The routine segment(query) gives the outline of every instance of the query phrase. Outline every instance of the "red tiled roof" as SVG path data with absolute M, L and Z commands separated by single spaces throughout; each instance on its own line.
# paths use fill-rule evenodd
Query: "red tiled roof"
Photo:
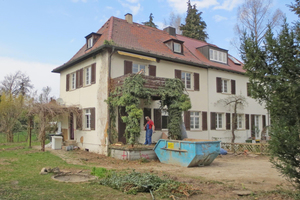
M 233 63 L 229 58 L 228 61 L 228 65 L 210 61 L 198 50 L 196 48 L 208 45 L 208 43 L 198 40 L 179 35 L 174 36 L 170 35 L 165 31 L 139 24 L 135 23 L 131 24 L 125 20 L 114 17 L 112 17 L 96 32 L 102 35 L 93 46 L 91 49 L 86 50 L 86 44 L 66 63 L 58 68 L 60 68 L 86 55 L 90 52 L 97 49 L 103 45 L 105 40 L 110 41 L 111 39 L 116 47 L 122 47 L 129 50 L 134 50 L 143 53 L 166 57 L 172 59 L 180 60 L 197 64 L 209 67 L 214 67 L 227 70 L 239 72 L 245 72 L 242 67 L 242 65 L 237 65 Z M 177 54 L 168 48 L 164 42 L 171 39 L 175 39 L 179 40 L 184 41 L 183 46 L 183 50 L 184 54 Z M 209 45 L 217 47 L 216 45 L 209 44 Z

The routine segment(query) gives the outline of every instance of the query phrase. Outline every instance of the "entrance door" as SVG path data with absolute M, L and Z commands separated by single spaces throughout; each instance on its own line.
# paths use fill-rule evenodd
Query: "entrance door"
M 70 140 L 74 140 L 74 122 L 73 113 L 70 113 L 69 126 Z
M 126 116 L 125 107 L 119 107 L 118 110 L 118 142 L 123 142 L 121 143 L 126 144 L 126 139 L 125 134 L 126 124 L 122 121 L 121 117 L 124 116 Z

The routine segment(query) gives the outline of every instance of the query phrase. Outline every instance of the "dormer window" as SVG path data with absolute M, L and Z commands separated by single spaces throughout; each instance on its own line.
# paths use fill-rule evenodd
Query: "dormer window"
M 210 60 L 219 62 L 227 64 L 227 53 L 220 51 L 212 49 L 210 49 L 209 54 L 210 54 L 209 56 Z
M 88 40 L 87 44 L 87 48 L 91 48 L 93 45 L 93 37 L 90 37 Z
M 183 41 L 182 41 L 175 39 L 172 39 L 168 40 L 164 42 L 168 48 L 174 52 L 174 53 L 183 54 Z
M 86 45 L 87 49 L 88 49 L 92 48 L 95 43 L 96 45 L 97 40 L 101 37 L 101 34 L 95 33 L 93 32 L 91 33 L 85 37 L 86 39 Z

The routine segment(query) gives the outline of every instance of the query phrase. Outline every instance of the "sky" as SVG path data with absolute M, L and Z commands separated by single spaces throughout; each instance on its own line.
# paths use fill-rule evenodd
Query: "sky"
M 59 74 L 51 73 L 53 69 L 67 62 L 85 43 L 85 36 L 96 31 L 112 16 L 124 19 L 125 13 L 131 13 L 133 16 L 133 21 L 137 23 L 141 23 L 149 20 L 150 13 L 153 13 L 155 23 L 160 29 L 164 28 L 169 20 L 170 13 L 179 14 L 182 18 L 184 23 L 187 7 L 186 0 L 72 0 L 0 0 L 0 82 L 7 75 L 20 70 L 29 76 L 36 90 L 40 92 L 43 87 L 50 86 L 52 90 L 51 94 L 57 98 L 59 97 Z M 209 37 L 208 42 L 216 45 L 221 48 L 229 50 L 229 53 L 239 58 L 238 51 L 230 44 L 235 36 L 234 29 L 237 19 L 237 9 L 243 2 L 243 0 L 201 0 L 195 1 L 191 0 L 191 5 L 196 4 L 198 10 L 203 12 L 201 16 L 207 25 L 207 32 Z M 289 23 L 291 23 L 297 19 L 296 15 L 292 13 L 286 5 L 295 1 L 291 0 L 273 0 L 272 9 L 280 8 L 286 16 Z

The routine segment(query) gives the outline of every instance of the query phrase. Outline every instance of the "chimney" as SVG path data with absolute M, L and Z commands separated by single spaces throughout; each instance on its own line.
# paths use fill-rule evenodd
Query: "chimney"
M 133 24 L 133 19 L 132 14 L 128 13 L 125 15 L 125 19 L 128 23 Z
M 163 29 L 163 31 L 166 31 L 168 33 L 173 36 L 176 36 L 176 29 L 173 27 L 169 26 Z

